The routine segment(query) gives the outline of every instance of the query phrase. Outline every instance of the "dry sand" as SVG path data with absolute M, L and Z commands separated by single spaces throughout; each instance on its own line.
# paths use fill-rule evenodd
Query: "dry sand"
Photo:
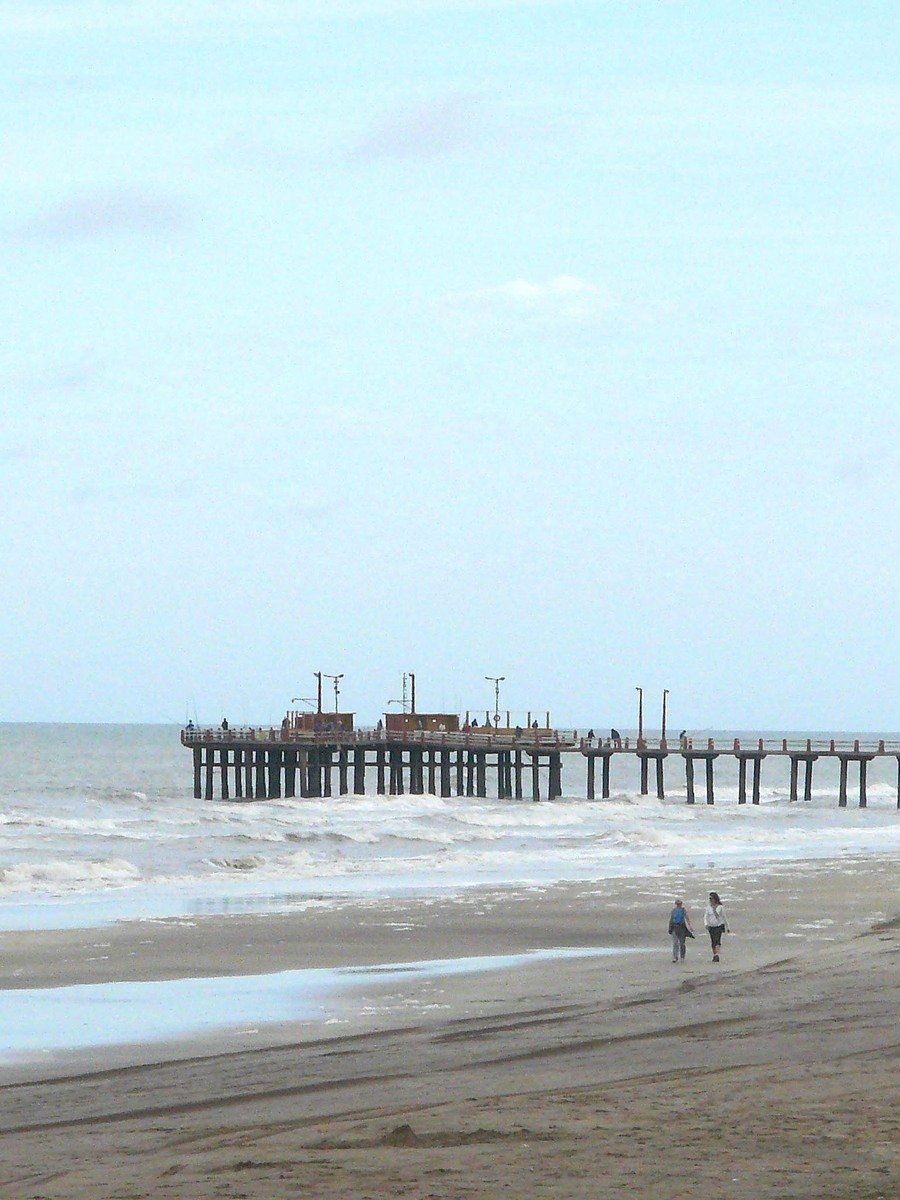
M 645 952 L 609 959 L 563 959 L 494 972 L 379 985 L 377 977 L 343 1006 L 340 1027 L 305 1024 L 226 1032 L 202 1039 L 66 1054 L 0 1068 L 0 1196 L 24 1200 L 140 1198 L 424 1197 L 791 1197 L 893 1199 L 900 1191 L 897 1140 L 898 875 L 895 862 L 800 863 L 774 871 L 686 872 L 663 879 L 612 881 L 525 891 L 472 891 L 455 898 L 343 904 L 279 916 L 248 915 L 127 924 L 99 930 L 2 935 L 1 986 L 12 987 L 406 961 L 567 945 L 635 947 Z M 673 894 L 683 894 L 700 927 L 701 900 L 711 885 L 725 896 L 734 933 L 725 939 L 723 963 L 714 966 L 701 928 L 684 967 L 671 964 L 664 924 Z

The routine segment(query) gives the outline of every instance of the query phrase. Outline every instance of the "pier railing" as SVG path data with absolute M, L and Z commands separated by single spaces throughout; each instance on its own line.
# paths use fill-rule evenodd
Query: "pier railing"
M 182 745 L 189 746 L 216 743 L 272 743 L 281 745 L 349 747 L 372 744 L 481 749 L 527 747 L 537 746 L 571 751 L 579 749 L 578 731 L 550 730 L 543 728 L 523 730 L 521 734 L 508 731 L 436 731 L 432 730 L 400 731 L 362 727 L 351 731 L 338 729 L 311 731 L 248 726 L 234 727 L 185 727 L 181 734 Z
M 654 737 L 589 738 L 575 730 L 528 728 L 521 731 L 472 729 L 468 731 L 390 731 L 382 727 L 362 727 L 351 731 L 338 729 L 312 731 L 253 726 L 230 727 L 188 727 L 182 730 L 181 741 L 186 746 L 214 743 L 272 743 L 284 745 L 349 747 L 373 744 L 456 748 L 499 749 L 536 747 L 586 754 L 690 754 L 701 756 L 708 754 L 769 755 L 839 755 L 843 754 L 900 755 L 900 740 L 851 738 L 837 739 L 818 739 L 763 736 L 726 739 L 687 737 L 677 739 Z

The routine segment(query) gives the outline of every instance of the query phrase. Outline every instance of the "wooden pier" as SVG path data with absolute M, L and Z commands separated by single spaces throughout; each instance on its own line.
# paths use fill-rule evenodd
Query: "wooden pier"
M 715 804 L 715 760 L 731 756 L 738 764 L 738 804 L 759 804 L 763 760 L 784 757 L 790 762 L 790 800 L 800 801 L 800 774 L 803 767 L 803 801 L 811 801 L 814 764 L 821 759 L 836 759 L 839 765 L 838 807 L 848 806 L 852 765 L 859 807 L 867 807 L 867 765 L 878 757 L 897 759 L 897 806 L 900 810 L 900 742 L 824 741 L 759 738 L 718 744 L 711 738 L 696 746 L 691 738 L 672 743 L 662 739 L 589 739 L 559 730 L 527 729 L 520 732 L 451 732 L 375 729 L 311 731 L 281 728 L 185 728 L 181 735 L 182 744 L 193 751 L 194 798 L 237 800 L 365 794 L 367 779 L 374 770 L 376 794 L 494 797 L 501 799 L 556 799 L 562 795 L 562 757 L 579 755 L 586 763 L 586 798 L 597 799 L 598 761 L 601 798 L 610 798 L 611 763 L 618 755 L 637 762 L 641 795 L 648 795 L 652 762 L 656 797 L 665 798 L 665 767 L 669 757 L 684 764 L 687 804 L 697 803 L 697 770 L 701 769 L 705 804 Z

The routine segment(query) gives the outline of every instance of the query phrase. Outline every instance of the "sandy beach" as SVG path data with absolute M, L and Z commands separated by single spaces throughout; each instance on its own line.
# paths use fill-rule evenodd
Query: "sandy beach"
M 375 972 L 346 996 L 328 1026 L 315 1021 L 232 1028 L 200 1037 L 30 1056 L 0 1068 L 0 1195 L 18 1200 L 132 1197 L 337 1197 L 587 1196 L 891 1197 L 900 1183 L 897 1141 L 898 902 L 896 864 L 889 859 L 799 863 L 771 870 L 687 871 L 660 877 L 528 889 L 470 890 L 454 896 L 324 904 L 281 915 L 243 914 L 123 923 L 99 929 L 3 934 L 2 989 L 269 972 L 318 966 L 363 966 L 568 947 L 606 947 L 624 951 L 614 957 L 550 958 L 503 970 L 380 983 Z M 684 966 L 672 964 L 664 925 L 674 895 L 684 895 L 698 931 Z M 711 885 L 725 897 L 733 930 L 715 966 L 702 927 L 702 900 Z

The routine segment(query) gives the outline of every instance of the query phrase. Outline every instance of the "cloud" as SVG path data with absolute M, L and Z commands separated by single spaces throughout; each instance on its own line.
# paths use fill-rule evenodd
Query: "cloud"
M 91 192 L 62 201 L 20 225 L 18 233 L 26 239 L 53 243 L 125 233 L 169 234 L 179 231 L 189 222 L 191 214 L 182 203 L 167 195 L 143 188 L 119 188 Z
M 450 303 L 458 311 L 550 325 L 594 325 L 605 321 L 615 307 L 610 295 L 601 287 L 571 275 L 560 275 L 542 282 L 533 282 L 523 279 L 517 279 L 498 285 L 480 289 L 455 297 Z
M 474 147 L 484 143 L 492 134 L 491 121 L 483 102 L 472 96 L 453 94 L 427 103 L 399 106 L 374 121 L 352 146 L 347 156 L 349 161 L 369 161 L 387 158 L 428 158 Z

